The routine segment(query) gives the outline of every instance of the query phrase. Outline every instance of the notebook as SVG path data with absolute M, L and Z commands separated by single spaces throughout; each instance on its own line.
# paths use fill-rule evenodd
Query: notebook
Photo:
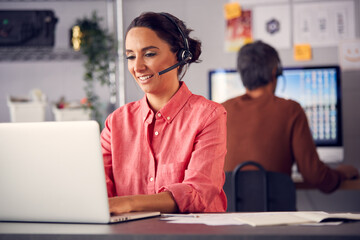
M 160 215 L 160 212 L 136 212 L 114 216 L 110 216 L 109 211 L 107 192 L 100 142 L 100 128 L 96 121 L 77 121 L 73 122 L 0 123 L 0 221 L 60 222 L 79 223 L 108 223 L 132 220 Z

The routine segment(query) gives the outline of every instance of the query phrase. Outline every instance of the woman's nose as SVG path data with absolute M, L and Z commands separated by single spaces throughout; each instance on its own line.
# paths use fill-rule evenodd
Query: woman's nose
M 138 58 L 137 57 L 134 63 L 134 71 L 138 72 L 141 71 L 145 70 L 146 68 L 146 66 L 143 60 L 144 59 Z

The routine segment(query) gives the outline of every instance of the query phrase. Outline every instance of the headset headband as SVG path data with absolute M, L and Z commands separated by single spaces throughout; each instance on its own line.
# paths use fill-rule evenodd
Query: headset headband
M 174 24 L 180 33 L 182 37 L 185 47 L 185 48 L 181 54 L 181 60 L 186 62 L 192 58 L 192 55 L 190 51 L 188 41 L 183 32 L 179 26 L 172 17 L 170 17 L 167 13 L 161 12 L 160 14 L 165 17 Z

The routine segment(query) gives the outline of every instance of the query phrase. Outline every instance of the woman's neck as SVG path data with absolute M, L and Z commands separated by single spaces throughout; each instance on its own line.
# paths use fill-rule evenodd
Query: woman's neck
M 158 112 L 161 108 L 165 106 L 173 96 L 178 90 L 180 88 L 180 84 L 179 82 L 176 86 L 175 84 L 171 91 L 169 91 L 165 94 L 161 94 L 163 95 L 148 93 L 146 94 L 148 103 L 150 107 L 154 112 Z

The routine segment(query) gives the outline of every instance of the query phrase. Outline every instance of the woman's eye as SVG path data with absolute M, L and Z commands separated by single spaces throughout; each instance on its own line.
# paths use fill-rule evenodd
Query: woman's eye
M 127 56 L 126 57 L 127 60 L 131 60 L 135 59 L 135 56 L 131 55 Z
M 148 57 L 152 57 L 156 55 L 156 53 L 152 52 L 148 53 L 146 53 L 145 56 Z

